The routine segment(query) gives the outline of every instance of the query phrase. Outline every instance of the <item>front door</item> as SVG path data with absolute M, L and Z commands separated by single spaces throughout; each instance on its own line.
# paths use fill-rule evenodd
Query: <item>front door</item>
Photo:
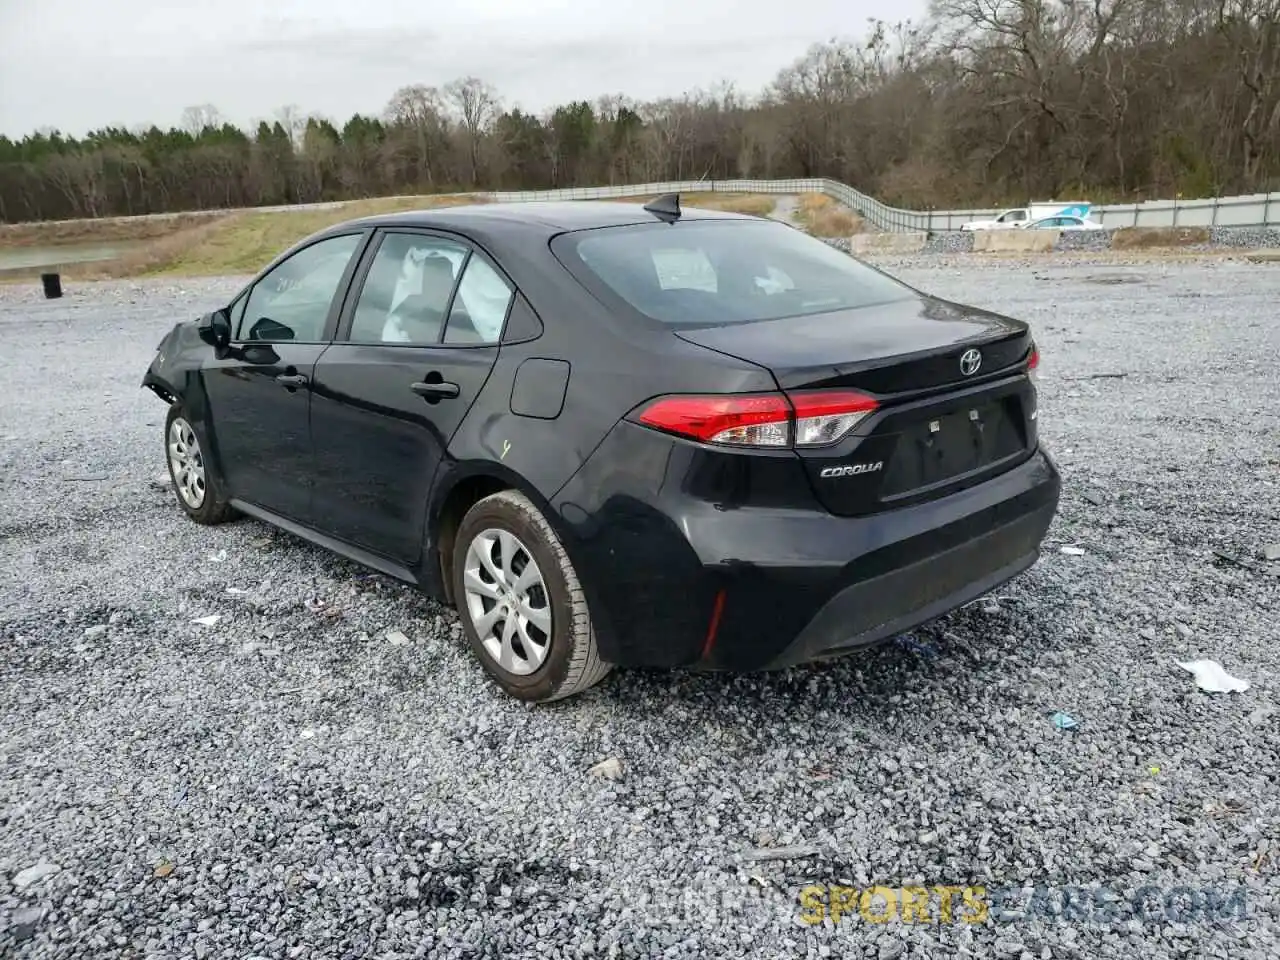
M 316 362 L 330 341 L 341 299 L 337 295 L 353 267 L 364 233 L 358 232 L 324 239 L 297 252 L 265 274 L 232 305 L 233 342 L 223 357 L 207 360 L 203 372 L 212 442 L 230 495 L 302 523 L 310 520 L 312 456 L 309 415 L 312 383 Z
M 377 238 L 358 297 L 351 298 L 336 341 L 315 365 L 312 429 L 316 469 L 315 514 L 326 533 L 410 567 L 419 560 L 430 486 L 452 437 L 486 382 L 495 360 L 513 288 L 485 257 L 459 240 L 423 232 L 392 232 Z

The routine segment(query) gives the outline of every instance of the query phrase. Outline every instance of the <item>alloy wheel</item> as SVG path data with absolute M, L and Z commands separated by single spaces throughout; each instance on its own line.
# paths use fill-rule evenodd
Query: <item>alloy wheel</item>
M 178 417 L 171 422 L 168 438 L 168 456 L 172 475 L 180 497 L 192 510 L 199 510 L 203 503 L 207 492 L 205 470 L 201 448 L 192 427 L 185 419 Z
M 550 650 L 552 619 L 548 592 L 540 570 L 531 552 L 516 536 L 506 530 L 491 528 L 478 533 L 467 548 L 463 576 L 466 607 L 483 648 L 503 670 L 516 675 L 530 675 L 543 664 Z

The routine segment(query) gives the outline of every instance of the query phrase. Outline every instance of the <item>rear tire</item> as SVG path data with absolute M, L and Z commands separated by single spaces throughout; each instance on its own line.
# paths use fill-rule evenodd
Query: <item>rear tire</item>
M 453 594 L 466 636 L 484 668 L 508 694 L 527 701 L 550 702 L 571 696 L 597 684 L 613 667 L 601 659 L 584 594 L 572 563 L 549 522 L 529 499 L 515 490 L 505 490 L 479 500 L 465 515 L 457 531 L 451 562 Z
M 214 463 L 208 459 L 200 437 L 180 402 L 170 406 L 165 425 L 165 448 L 168 471 L 179 506 L 192 520 L 203 525 L 216 525 L 234 518 L 237 514 L 227 503 L 225 487 Z

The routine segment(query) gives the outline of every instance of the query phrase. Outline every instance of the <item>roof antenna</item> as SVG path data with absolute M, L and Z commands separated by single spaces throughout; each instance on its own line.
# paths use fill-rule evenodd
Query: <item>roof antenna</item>
M 644 205 L 643 209 L 651 213 L 668 224 L 676 222 L 681 216 L 681 211 L 678 193 L 672 193 L 657 198 Z

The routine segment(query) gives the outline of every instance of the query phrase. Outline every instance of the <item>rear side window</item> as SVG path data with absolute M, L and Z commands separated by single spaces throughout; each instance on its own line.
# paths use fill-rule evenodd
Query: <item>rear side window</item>
M 911 298 L 911 290 L 821 241 L 780 223 L 758 220 L 712 220 L 646 224 L 581 231 L 560 236 L 552 248 L 570 270 L 593 280 L 646 316 L 669 324 L 706 326 L 792 317 L 868 306 Z
M 483 256 L 474 252 L 467 263 L 452 306 L 445 332 L 444 343 L 498 343 L 514 291 Z

